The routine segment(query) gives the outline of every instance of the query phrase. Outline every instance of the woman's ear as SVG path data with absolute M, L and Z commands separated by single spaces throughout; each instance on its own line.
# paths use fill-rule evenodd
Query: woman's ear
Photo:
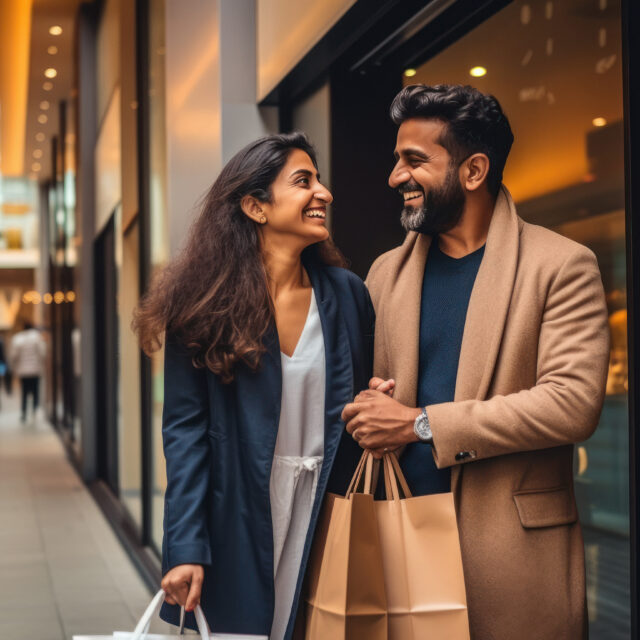
M 465 188 L 469 191 L 476 191 L 482 184 L 486 183 L 486 179 L 488 174 L 490 163 L 488 156 L 482 153 L 476 153 L 467 158 L 464 164 L 465 172 Z
M 267 220 L 263 208 L 263 204 L 253 196 L 249 195 L 244 195 L 240 201 L 240 205 L 244 213 L 251 219 L 258 224 L 265 224 Z

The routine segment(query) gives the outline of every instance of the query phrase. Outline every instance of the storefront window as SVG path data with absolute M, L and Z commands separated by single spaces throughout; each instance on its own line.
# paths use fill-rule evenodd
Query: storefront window
M 528 222 L 544 225 L 591 248 L 597 256 L 607 296 L 612 343 L 606 401 L 596 435 L 576 448 L 576 492 L 585 541 L 590 638 L 606 640 L 630 637 L 628 412 L 627 407 L 627 337 L 623 145 L 623 106 L 620 0 L 604 0 L 600 2 L 517 0 L 419 68 L 405 73 L 404 84 L 468 83 L 498 98 L 511 122 L 516 139 L 505 171 L 504 181 L 514 197 L 519 215 Z
M 149 213 L 151 270 L 152 275 L 168 261 L 169 253 L 167 203 L 167 169 L 165 107 L 165 0 L 149 0 L 149 165 L 149 195 L 150 209 Z M 152 444 L 151 463 L 151 485 L 152 489 L 151 504 L 151 530 L 152 540 L 157 549 L 161 547 L 163 531 L 163 508 L 166 485 L 165 461 L 162 446 L 162 425 L 164 353 L 162 349 L 151 357 L 151 440 Z

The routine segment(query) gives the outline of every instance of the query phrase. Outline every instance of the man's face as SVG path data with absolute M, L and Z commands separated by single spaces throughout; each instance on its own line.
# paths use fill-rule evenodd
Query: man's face
M 389 185 L 400 193 L 404 201 L 404 207 L 401 216 L 401 222 L 406 231 L 411 230 L 430 235 L 445 233 L 457 225 L 463 213 L 465 204 L 465 193 L 460 183 L 457 166 L 446 149 L 438 143 L 446 125 L 438 120 L 415 118 L 403 122 L 398 129 L 396 149 L 394 153 L 397 162 L 389 178 Z

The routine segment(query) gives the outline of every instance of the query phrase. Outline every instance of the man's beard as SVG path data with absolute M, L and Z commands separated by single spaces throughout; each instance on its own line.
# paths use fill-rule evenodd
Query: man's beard
M 400 193 L 412 191 L 423 191 L 423 205 L 416 207 L 409 205 L 405 206 L 401 215 L 401 224 L 406 231 L 415 231 L 429 235 L 435 235 L 449 231 L 457 225 L 463 214 L 465 203 L 465 194 L 459 181 L 456 167 L 451 165 L 441 186 L 431 189 L 425 196 L 423 189 L 416 183 L 412 181 L 403 185 L 399 188 Z

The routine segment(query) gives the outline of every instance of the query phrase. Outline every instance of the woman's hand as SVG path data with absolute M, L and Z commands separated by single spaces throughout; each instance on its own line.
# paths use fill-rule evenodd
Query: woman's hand
M 169 604 L 173 605 L 178 604 L 185 607 L 185 611 L 192 611 L 200 602 L 201 591 L 204 575 L 204 570 L 202 566 L 197 564 L 184 564 L 178 565 L 166 573 L 161 583 L 161 587 L 166 594 L 165 601 Z

